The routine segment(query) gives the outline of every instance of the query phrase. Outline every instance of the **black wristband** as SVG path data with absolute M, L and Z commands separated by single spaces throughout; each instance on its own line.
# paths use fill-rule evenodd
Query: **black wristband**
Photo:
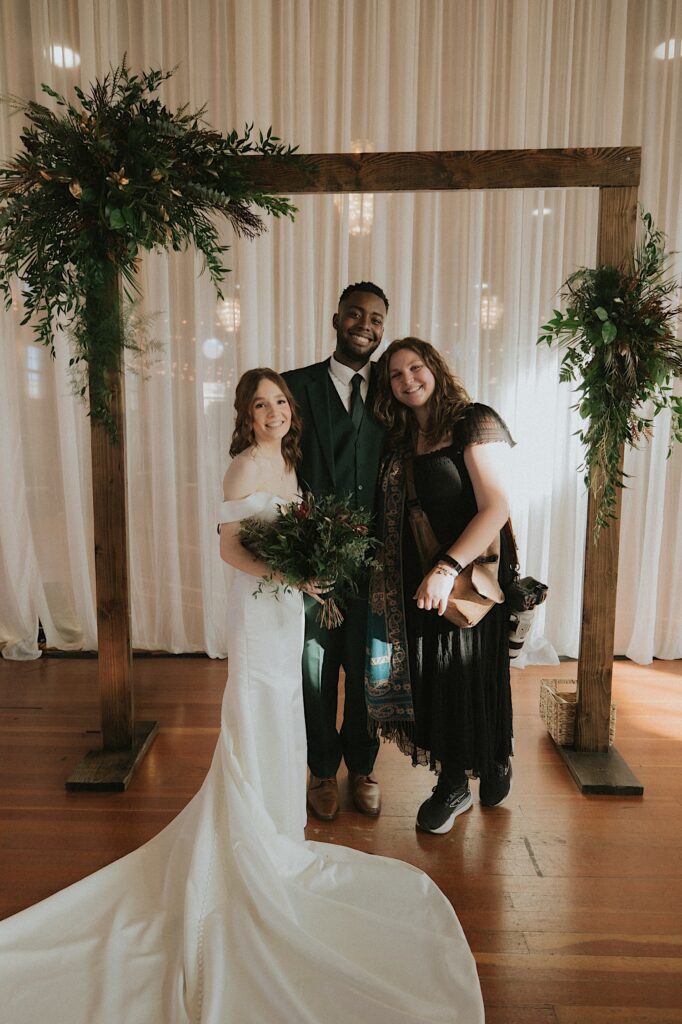
M 445 553 L 437 560 L 446 564 L 453 567 L 457 572 L 458 574 L 462 572 L 463 568 L 461 564 L 449 554 Z

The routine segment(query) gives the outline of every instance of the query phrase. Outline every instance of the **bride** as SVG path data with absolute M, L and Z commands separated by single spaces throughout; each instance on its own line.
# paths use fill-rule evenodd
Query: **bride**
M 483 1008 L 474 960 L 450 904 L 426 875 L 405 863 L 305 839 L 306 757 L 301 680 L 303 613 L 301 592 L 253 594 L 266 568 L 239 544 L 239 521 L 250 516 L 275 517 L 277 505 L 297 497 L 296 464 L 301 425 L 285 382 L 273 370 L 248 370 L 236 389 L 237 418 L 221 508 L 220 545 L 222 558 L 235 568 L 230 586 L 229 677 L 223 701 L 220 735 L 211 766 L 200 791 L 173 822 L 142 848 L 0 924 L 0 1024 L 247 1024 L 436 1024 L 482 1024 Z M 303 588 L 315 596 L 320 591 L 313 580 Z

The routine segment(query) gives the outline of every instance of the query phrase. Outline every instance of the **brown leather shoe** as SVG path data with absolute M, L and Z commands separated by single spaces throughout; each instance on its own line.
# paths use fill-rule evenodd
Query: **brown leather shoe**
M 308 804 L 314 815 L 321 820 L 330 821 L 335 818 L 339 810 L 339 796 L 336 777 L 320 778 L 311 774 L 307 796 Z
M 381 808 L 381 793 L 378 783 L 369 775 L 349 772 L 349 786 L 353 803 L 359 812 L 372 816 L 379 815 Z

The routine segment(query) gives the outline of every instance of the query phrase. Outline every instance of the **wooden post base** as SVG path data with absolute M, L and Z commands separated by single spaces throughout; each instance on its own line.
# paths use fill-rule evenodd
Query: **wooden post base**
M 573 749 L 555 744 L 557 749 L 582 793 L 618 796 L 643 796 L 644 788 L 614 747 L 605 753 L 580 752 Z
M 158 731 L 158 721 L 139 721 L 134 724 L 134 737 L 132 750 L 110 751 L 106 750 L 90 751 L 76 767 L 65 783 L 66 791 L 98 791 L 121 792 L 126 790 L 138 765 L 142 760 Z

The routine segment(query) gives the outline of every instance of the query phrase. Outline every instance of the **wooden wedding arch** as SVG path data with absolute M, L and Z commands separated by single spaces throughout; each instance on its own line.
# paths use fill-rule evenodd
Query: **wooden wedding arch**
M 246 157 L 249 177 L 262 187 L 281 194 L 577 188 L 599 188 L 597 263 L 617 265 L 631 260 L 634 252 L 641 156 L 640 147 L 613 148 L 379 153 L 356 154 L 308 154 L 295 166 L 261 156 Z M 155 723 L 134 723 L 129 615 L 124 443 L 113 447 L 101 427 L 93 424 L 93 489 L 97 585 L 100 690 L 102 710 L 103 757 L 87 766 L 87 759 L 67 784 L 67 788 L 123 788 L 153 735 Z M 586 536 L 575 749 L 559 748 L 576 782 L 584 792 L 640 795 L 644 791 L 616 750 L 608 746 L 613 659 L 620 519 L 601 531 L 597 544 L 592 539 L 596 508 L 590 495 Z M 123 382 L 121 378 L 116 409 L 122 440 L 124 436 Z M 122 784 L 107 782 L 107 760 Z

